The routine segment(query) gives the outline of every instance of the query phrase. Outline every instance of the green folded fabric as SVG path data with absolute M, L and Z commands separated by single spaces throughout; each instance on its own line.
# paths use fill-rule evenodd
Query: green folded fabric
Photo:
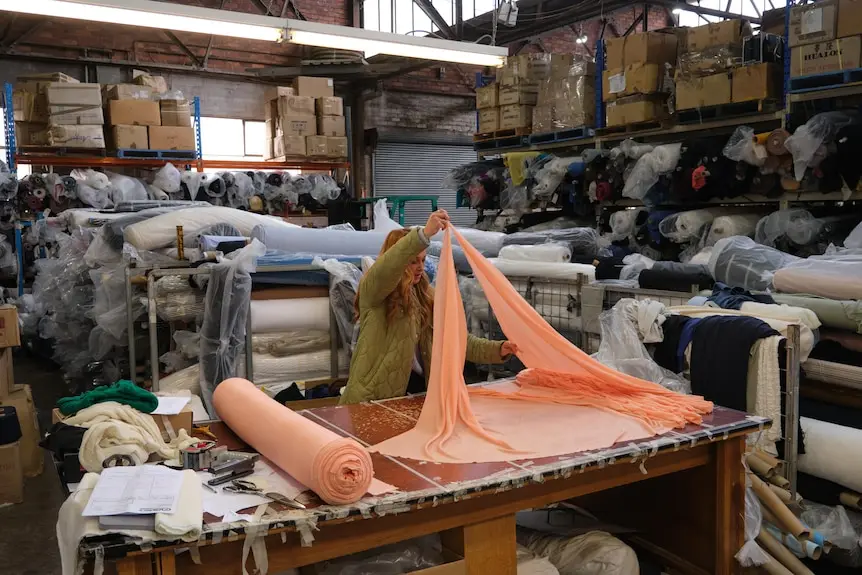
M 112 385 L 98 387 L 93 390 L 74 397 L 65 397 L 58 400 L 57 406 L 62 414 L 66 416 L 74 415 L 79 411 L 98 403 L 107 402 L 116 402 L 127 405 L 145 413 L 150 413 L 158 407 L 158 397 L 128 380 L 120 380 Z

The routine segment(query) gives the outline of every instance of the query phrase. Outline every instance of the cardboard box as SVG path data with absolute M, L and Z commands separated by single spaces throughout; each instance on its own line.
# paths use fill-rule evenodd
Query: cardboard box
M 20 122 L 15 122 L 16 140 L 18 146 L 41 146 L 46 145 L 43 139 L 47 126 L 45 123 Z
M 836 0 L 827 0 L 811 4 L 792 7 L 790 14 L 790 25 L 788 41 L 791 47 L 836 39 L 836 23 L 838 15 L 838 6 Z
M 306 139 L 306 152 L 308 157 L 325 157 L 327 154 L 327 136 L 308 136 Z
M 479 110 L 478 117 L 478 133 L 487 133 L 496 131 L 500 129 L 500 124 L 499 107 L 491 108 Z
M 191 108 L 190 103 L 186 100 L 161 100 L 160 105 L 161 125 L 165 126 L 188 127 L 192 127 Z
M 50 83 L 80 83 L 80 81 L 63 73 L 55 72 L 56 73 L 34 74 L 28 74 L 16 77 L 16 82 L 30 82 L 47 84 Z
M 862 55 L 862 37 L 857 36 L 799 46 L 791 48 L 791 76 L 795 77 L 832 72 L 860 67 L 860 55 Z
M 838 7 L 838 16 L 836 34 L 838 38 L 862 34 L 862 0 L 839 0 Z
M 317 135 L 323 136 L 340 137 L 346 136 L 346 131 L 345 116 L 319 116 L 317 119 Z
M 160 76 L 153 76 L 147 73 L 143 73 L 138 75 L 133 79 L 133 83 L 143 86 L 146 86 L 151 88 L 155 94 L 161 94 L 167 92 L 169 88 L 164 77 Z
M 110 145 L 112 149 L 149 149 L 148 130 L 146 126 L 127 126 L 112 126 L 110 133 Z
M 610 69 L 625 68 L 625 44 L 627 36 L 622 37 L 610 38 L 605 39 L 605 62 L 604 60 L 605 69 Z
M 781 70 L 779 65 L 768 63 L 758 63 L 736 68 L 732 72 L 732 102 L 742 102 L 752 100 L 761 100 L 771 98 L 778 98 L 780 94 L 780 88 Z
M 108 102 L 108 123 L 113 126 L 124 125 L 153 126 L 161 126 L 161 120 L 160 106 L 159 102 L 147 100 L 112 100 Z
M 595 104 L 594 77 L 586 76 L 575 76 L 573 77 L 551 78 L 543 82 L 540 86 L 538 96 L 538 104 L 548 104 L 556 100 L 562 99 L 584 101 L 591 98 Z
M 57 125 L 104 125 L 104 117 L 102 109 L 101 86 L 97 84 L 69 83 L 52 83 L 46 88 L 45 95 L 48 107 L 49 123 Z
M 283 117 L 302 115 L 315 115 L 315 100 L 313 97 L 292 95 L 279 97 L 277 101 L 278 116 Z
M 164 126 L 149 126 L 148 131 L 150 149 L 157 150 L 196 150 L 196 145 L 195 132 L 193 128 L 186 127 Z
M 317 135 L 317 117 L 312 115 L 309 116 L 280 117 L 276 124 L 277 135 L 294 136 L 302 136 Z
M 535 105 L 537 101 L 539 86 L 538 84 L 519 84 L 521 85 L 504 86 L 500 86 L 498 93 L 498 98 L 499 106 L 523 104 L 524 105 Z
M 561 99 L 533 107 L 532 133 L 546 133 L 584 126 L 595 126 L 595 101 L 590 102 L 584 101 Z
M 276 157 L 275 152 L 275 148 L 274 137 L 265 137 L 264 146 L 264 160 L 268 160 L 272 159 Z
M 498 96 L 498 85 L 495 83 L 485 86 L 476 88 L 476 106 L 479 110 L 484 109 L 493 108 L 499 105 Z
M 278 109 L 278 99 L 274 99 L 266 102 L 264 109 L 265 109 L 264 115 L 266 120 L 277 120 L 279 116 Z
M 22 390 L 24 386 L 15 383 L 14 372 L 14 364 L 12 348 L 4 348 L 0 353 L 0 397 L 5 397 L 15 392 Z
M 533 107 L 526 105 L 509 105 L 500 107 L 500 130 L 523 128 L 531 128 L 532 124 L 532 113 Z
M 265 122 L 265 139 L 271 139 L 276 137 L 277 121 L 268 118 Z
M 667 62 L 675 64 L 678 47 L 678 38 L 674 33 L 657 32 L 635 33 L 624 37 L 607 39 L 605 43 L 605 50 L 606 56 L 605 69 L 623 68 L 631 64 L 644 63 L 663 64 Z
M 332 78 L 326 78 L 299 76 L 293 80 L 293 89 L 297 95 L 315 98 L 334 97 L 334 84 Z
M 603 101 L 610 101 L 621 97 L 639 94 L 646 94 L 655 93 L 661 90 L 664 70 L 663 65 L 648 63 L 637 63 L 627 66 L 623 69 L 605 70 L 603 74 Z
M 343 116 L 344 114 L 343 99 L 339 97 L 324 97 L 316 99 L 316 111 L 319 116 Z
M 347 158 L 348 154 L 348 142 L 346 137 L 327 137 L 327 157 L 332 158 Z
M 523 54 L 506 58 L 506 66 L 497 68 L 496 75 L 497 83 L 502 86 L 510 86 L 525 83 L 537 83 L 549 77 L 551 72 L 552 62 L 556 57 L 558 59 L 565 56 L 557 54 Z
M 296 94 L 292 86 L 266 86 L 264 93 L 264 101 L 269 102 L 277 99 L 282 96 L 288 96 Z
M 640 122 L 653 121 L 663 119 L 667 117 L 667 113 L 663 101 L 654 97 L 642 97 L 641 96 L 614 101 L 608 104 L 606 108 L 606 125 L 611 126 L 626 125 Z
M 30 386 L 24 385 L 20 391 L 16 391 L 5 397 L 0 397 L 0 405 L 15 407 L 22 433 L 22 437 L 19 441 L 21 467 L 25 477 L 34 477 L 40 475 L 43 470 L 43 453 L 38 444 L 41 438 L 32 397 Z
M 751 28 L 747 21 L 739 19 L 731 19 L 725 21 L 686 29 L 684 45 L 681 51 L 694 52 L 701 51 L 711 47 L 732 44 L 741 44 L 743 36 L 751 35 Z
M 20 446 L 20 442 L 17 441 L 9 444 L 0 445 L 0 505 L 12 503 L 13 504 L 22 503 L 24 499 L 23 486 L 24 488 L 24 479 L 21 465 Z
M 306 146 L 306 137 L 302 136 L 297 136 L 285 135 L 274 138 L 274 157 L 288 156 L 306 156 L 307 149 Z
M 33 138 L 39 141 L 43 146 L 94 149 L 106 149 L 103 126 L 87 125 L 57 125 L 49 124 L 45 131 L 34 135 Z
M 48 119 L 48 113 L 47 102 L 44 94 L 39 94 L 32 92 L 19 89 L 13 90 L 13 104 L 14 118 L 15 122 L 31 122 L 46 123 Z
M 705 107 L 729 103 L 731 99 L 731 76 L 725 72 L 717 75 L 698 77 L 680 77 L 676 83 L 676 109 L 680 110 Z
M 117 84 L 107 87 L 105 94 L 107 100 L 152 100 L 153 96 L 152 88 L 148 86 L 143 86 L 135 84 Z
M 677 72 L 687 75 L 711 75 L 725 71 L 729 71 L 738 66 L 742 59 L 742 53 L 743 47 L 741 43 L 709 47 L 699 51 L 692 51 L 681 53 L 678 58 L 677 67 Z
M 5 304 L 0 307 L 0 348 L 15 347 L 21 345 L 20 341 L 20 337 L 17 308 L 13 305 L 9 304 Z

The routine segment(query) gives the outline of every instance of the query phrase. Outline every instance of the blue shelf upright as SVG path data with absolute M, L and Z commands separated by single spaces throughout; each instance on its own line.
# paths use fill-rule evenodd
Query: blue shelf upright
M 596 74 L 594 91 L 595 95 L 596 117 L 596 128 L 604 128 L 606 119 L 603 98 L 603 83 L 602 79 L 603 75 L 605 60 L 605 44 L 604 40 L 600 38 L 597 42 L 595 51 L 596 57 Z
M 4 86 L 5 112 L 5 131 L 6 155 L 6 162 L 9 169 L 13 173 L 17 171 L 15 159 L 16 153 L 16 140 L 14 116 L 13 101 L 13 84 L 6 82 Z
M 196 158 L 198 165 L 197 167 L 200 172 L 203 166 L 202 161 L 202 145 L 201 122 L 201 112 L 200 97 L 196 95 L 193 100 L 194 127 L 195 131 L 196 147 Z

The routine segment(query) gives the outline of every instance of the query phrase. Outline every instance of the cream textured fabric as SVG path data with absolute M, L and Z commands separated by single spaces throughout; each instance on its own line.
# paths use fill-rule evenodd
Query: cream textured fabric
M 138 465 L 145 463 L 151 454 L 155 454 L 167 460 L 178 459 L 179 450 L 195 442 L 183 429 L 178 430 L 176 439 L 172 440 L 170 444 L 164 442 L 160 431 L 152 417 L 128 406 L 113 402 L 106 402 L 91 406 L 66 419 L 63 423 L 87 428 L 79 453 L 80 464 L 89 472 L 98 472 L 103 468 L 103 462 L 112 455 L 127 455 Z
M 774 304 L 767 304 L 756 302 L 744 302 L 741 307 L 741 311 L 755 316 L 762 314 L 775 319 L 779 319 L 790 322 L 800 322 L 812 330 L 818 329 L 822 324 L 816 313 L 808 309 L 786 305 Z
M 780 342 L 783 338 L 779 335 L 757 340 L 752 346 L 747 379 L 748 401 L 747 410 L 759 416 L 767 417 L 772 420 L 772 426 L 760 436 L 760 446 L 774 454 L 774 442 L 780 439 L 782 432 L 780 377 L 780 370 L 778 360 L 778 350 Z M 758 434 L 750 434 L 749 437 L 756 438 Z
M 176 512 L 172 514 L 157 513 L 155 517 L 155 532 L 166 536 L 170 539 L 181 539 L 187 542 L 196 542 L 200 537 L 203 520 L 202 497 L 202 488 L 200 479 L 193 470 L 184 470 L 178 505 Z

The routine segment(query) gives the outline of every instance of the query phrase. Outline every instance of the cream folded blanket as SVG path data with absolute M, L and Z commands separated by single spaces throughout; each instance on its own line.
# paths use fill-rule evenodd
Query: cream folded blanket
M 79 452 L 80 463 L 87 471 L 99 473 L 103 468 L 103 461 L 114 455 L 124 455 L 130 457 L 136 466 L 146 462 L 153 453 L 166 460 L 179 459 L 179 450 L 192 444 L 196 441 L 182 429 L 178 430 L 176 438 L 167 444 L 162 438 L 161 432 L 152 417 L 128 406 L 115 402 L 106 402 L 91 406 L 66 419 L 63 423 L 87 428 Z

